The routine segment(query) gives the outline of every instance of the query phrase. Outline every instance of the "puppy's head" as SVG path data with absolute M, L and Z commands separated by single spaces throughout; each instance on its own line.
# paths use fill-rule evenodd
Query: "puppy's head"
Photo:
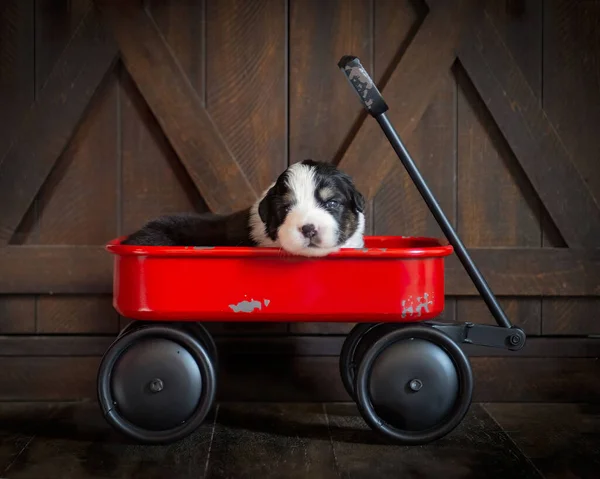
M 279 246 L 290 253 L 305 256 L 324 256 L 345 247 L 362 247 L 364 227 L 364 198 L 356 188 L 349 176 L 338 170 L 334 165 L 306 160 L 290 166 L 268 190 L 262 199 L 255 205 L 252 232 L 253 239 L 260 245 L 269 246 Z

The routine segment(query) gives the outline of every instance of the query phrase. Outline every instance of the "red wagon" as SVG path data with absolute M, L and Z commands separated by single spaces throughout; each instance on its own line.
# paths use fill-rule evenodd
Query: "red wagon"
M 356 402 L 365 421 L 377 431 L 404 444 L 419 444 L 433 441 L 451 432 L 462 420 L 471 403 L 473 380 L 470 364 L 459 344 L 469 343 L 516 350 L 525 346 L 525 333 L 519 328 L 512 326 L 426 184 L 386 116 L 387 105 L 356 57 L 343 57 L 339 64 L 370 114 L 376 118 L 449 241 L 448 245 L 431 238 L 395 237 L 366 237 L 363 249 L 346 249 L 320 259 L 291 256 L 273 248 L 221 247 L 149 247 L 122 245 L 117 238 L 106 247 L 114 256 L 114 306 L 121 315 L 136 320 L 126 327 L 107 351 L 98 372 L 98 398 L 106 418 L 115 428 L 143 443 L 166 443 L 185 437 L 200 425 L 214 403 L 217 379 L 217 347 L 202 322 L 219 321 L 333 321 L 359 323 L 346 338 L 340 357 L 340 373 L 347 391 Z M 444 258 L 456 253 L 497 321 L 498 326 L 436 321 L 444 309 Z M 343 277 L 362 279 L 355 287 Z

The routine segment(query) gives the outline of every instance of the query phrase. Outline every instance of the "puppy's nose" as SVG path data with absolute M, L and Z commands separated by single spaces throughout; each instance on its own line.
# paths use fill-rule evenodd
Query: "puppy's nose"
M 304 237 L 308 238 L 312 238 L 313 237 L 317 234 L 317 230 L 313 224 L 306 224 L 301 227 L 301 231 Z

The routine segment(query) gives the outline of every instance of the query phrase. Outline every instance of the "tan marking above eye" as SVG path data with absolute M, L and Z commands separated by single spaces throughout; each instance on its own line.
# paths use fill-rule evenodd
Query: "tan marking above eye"
M 328 201 L 334 196 L 335 192 L 332 188 L 326 187 L 325 187 L 318 191 L 319 197 L 320 197 L 322 201 L 326 202 Z

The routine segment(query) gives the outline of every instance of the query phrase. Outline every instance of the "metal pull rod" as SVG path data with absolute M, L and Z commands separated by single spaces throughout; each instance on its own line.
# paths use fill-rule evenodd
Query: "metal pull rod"
M 464 245 L 429 188 L 405 146 L 388 118 L 386 114 L 388 107 L 373 81 L 361 64 L 358 58 L 351 56 L 344 56 L 337 65 L 346 76 L 354 90 L 358 95 L 365 109 L 376 119 L 393 148 L 446 237 L 454 249 L 456 254 L 499 326 L 511 329 L 512 325 L 480 271 L 476 266 Z

